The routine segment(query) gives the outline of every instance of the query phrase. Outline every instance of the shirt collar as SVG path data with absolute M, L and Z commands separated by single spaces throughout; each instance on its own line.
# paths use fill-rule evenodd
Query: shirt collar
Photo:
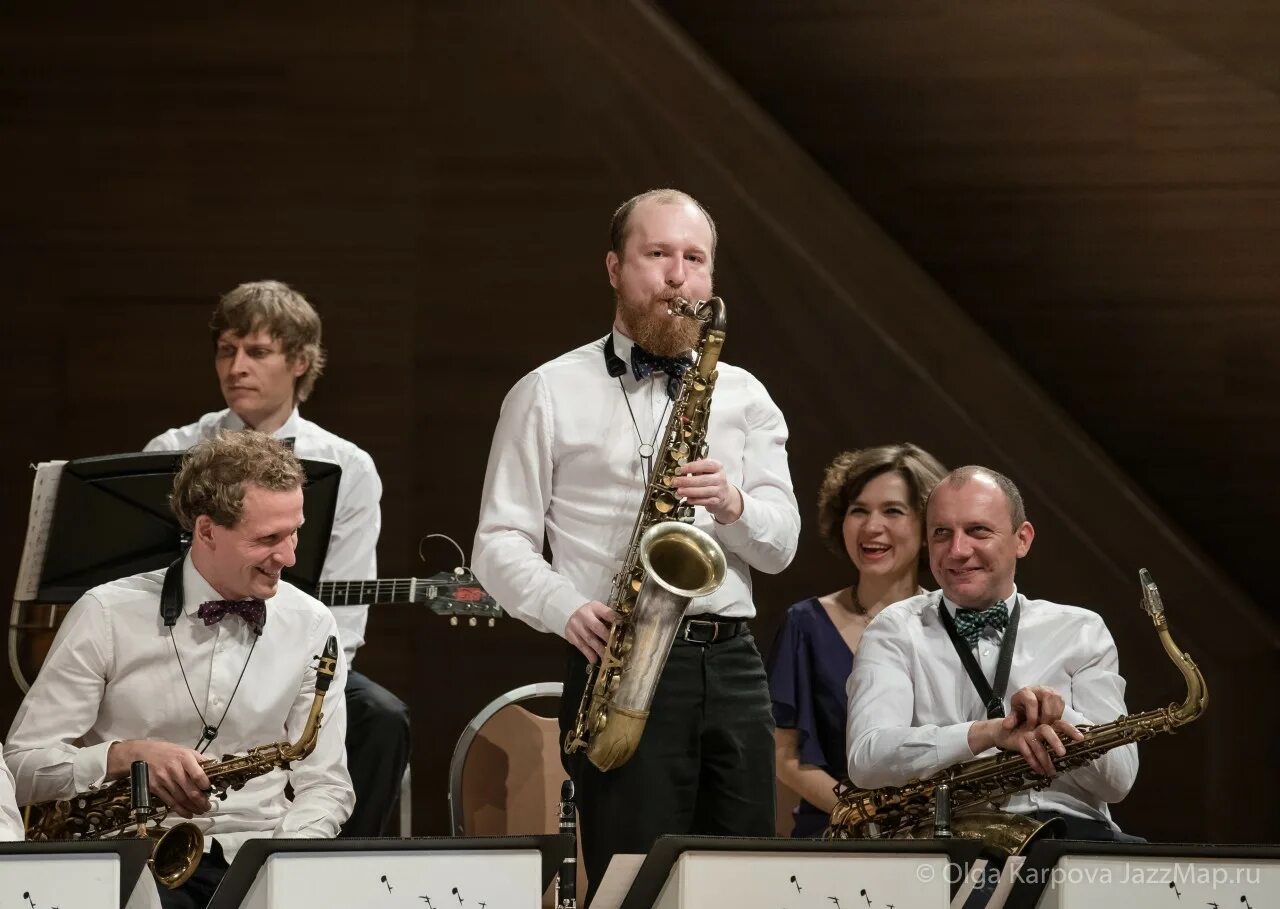
M 297 438 L 301 419 L 299 409 L 295 406 L 287 420 L 271 435 L 277 439 Z M 239 431 L 247 428 L 243 420 L 229 408 L 221 421 L 221 427 L 228 430 Z M 628 346 L 627 356 L 629 359 L 630 351 Z
M 953 619 L 958 608 L 961 608 L 939 591 L 941 601 Z M 1011 611 L 1016 600 L 1017 594 L 1017 588 L 1015 584 L 1011 593 L 1008 597 L 1002 600 Z
M 631 351 L 635 342 L 615 326 L 612 330 L 613 345 L 615 354 L 627 365 L 627 374 L 631 375 Z
M 627 366 L 628 374 L 631 375 L 631 352 L 636 343 L 615 325 L 612 329 L 612 333 L 614 352 Z M 685 356 L 692 354 L 692 349 L 684 351 Z
M 204 602 L 223 600 L 223 596 L 215 590 L 194 565 L 190 552 L 188 552 L 184 560 L 183 569 L 183 610 L 185 614 L 194 616 Z M 274 597 L 264 601 L 269 611 Z
M 184 613 L 194 616 L 201 605 L 205 602 L 223 599 L 202 575 L 196 567 L 189 551 L 183 563 L 183 591 Z

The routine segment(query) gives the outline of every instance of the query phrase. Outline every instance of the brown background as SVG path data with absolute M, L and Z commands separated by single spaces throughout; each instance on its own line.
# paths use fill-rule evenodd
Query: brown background
M 0 264 L 10 317 L 9 380 L 0 402 L 0 590 L 11 582 L 21 548 L 33 461 L 135 449 L 159 431 L 220 407 L 204 325 L 217 294 L 242 281 L 273 276 L 303 289 L 324 317 L 331 364 L 305 414 L 371 452 L 385 481 L 382 576 L 420 574 L 453 564 L 442 546 L 417 563 L 418 538 L 437 530 L 470 545 L 492 424 L 504 392 L 531 366 L 606 332 L 611 303 L 602 268 L 608 215 L 621 199 L 651 185 L 680 185 L 707 203 L 722 228 L 717 287 L 732 307 L 727 356 L 760 376 L 790 421 L 792 472 L 806 521 L 799 557 L 783 576 L 757 579 L 758 636 L 767 644 L 787 603 L 848 582 L 814 537 L 811 507 L 822 467 L 838 449 L 911 438 L 950 462 L 992 463 L 1022 483 L 1040 536 L 1020 578 L 1032 594 L 1098 608 L 1116 636 L 1134 710 L 1181 698 L 1181 685 L 1137 608 L 1136 568 L 1147 565 L 1161 584 L 1180 642 L 1203 665 L 1214 698 L 1209 716 L 1180 735 L 1144 744 L 1139 784 L 1115 813 L 1125 827 L 1153 838 L 1234 841 L 1274 838 L 1278 618 L 1268 603 L 1268 541 L 1280 504 L 1267 478 L 1280 450 L 1272 353 L 1275 339 L 1279 16 L 1268 7 L 1232 0 L 1213 9 L 1134 3 L 760 3 L 468 2 L 350 5 L 327 2 L 196 13 L 158 4 L 110 10 L 84 3 L 0 12 L 0 162 L 5 198 Z M 403 695 L 414 711 L 415 832 L 444 833 L 447 758 L 465 722 L 495 695 L 526 682 L 560 678 L 560 644 L 509 620 L 492 629 L 451 628 L 432 616 L 407 608 L 378 611 L 357 665 Z M 0 681 L 0 725 L 16 710 L 17 688 Z

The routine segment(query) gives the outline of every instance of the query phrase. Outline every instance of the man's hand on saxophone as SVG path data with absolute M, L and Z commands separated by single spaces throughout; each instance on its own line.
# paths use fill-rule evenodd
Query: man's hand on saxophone
M 571 615 L 566 627 L 565 637 L 572 644 L 593 664 L 598 663 L 603 655 L 613 623 L 617 621 L 620 616 L 602 602 L 592 600 L 586 603 Z
M 149 766 L 150 790 L 177 814 L 186 819 L 209 812 L 211 804 L 206 794 L 211 785 L 201 765 L 213 759 L 189 748 L 162 741 L 146 740 L 115 741 L 108 751 L 106 780 L 113 780 L 127 776 L 134 761 L 146 761 Z
M 723 465 L 718 461 L 707 458 L 686 463 L 679 470 L 674 483 L 675 490 L 691 505 L 704 507 L 719 524 L 732 524 L 741 516 L 744 506 L 741 492 L 727 480 Z
M 1062 719 L 1065 704 L 1063 698 L 1053 689 L 1047 686 L 1026 686 L 1015 692 L 1010 699 L 1010 711 L 1007 717 L 973 723 L 968 734 L 969 743 L 975 754 L 993 747 L 1020 753 L 1035 772 L 1048 777 L 1056 775 L 1051 754 L 1059 756 L 1066 755 L 1061 735 L 1078 741 L 1084 737 L 1074 726 Z

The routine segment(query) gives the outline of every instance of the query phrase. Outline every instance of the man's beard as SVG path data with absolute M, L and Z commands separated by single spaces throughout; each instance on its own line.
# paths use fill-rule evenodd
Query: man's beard
M 691 350 L 698 342 L 702 324 L 693 319 L 668 315 L 664 304 L 660 308 L 654 300 L 636 302 L 617 297 L 617 310 L 619 318 L 632 340 L 651 353 L 660 356 L 676 356 Z

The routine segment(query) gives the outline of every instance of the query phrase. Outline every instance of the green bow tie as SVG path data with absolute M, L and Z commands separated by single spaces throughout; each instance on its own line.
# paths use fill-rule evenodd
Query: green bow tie
M 1009 610 L 1004 602 L 999 602 L 984 610 L 956 608 L 954 618 L 956 627 L 959 634 L 971 647 L 975 646 L 984 628 L 990 626 L 1002 632 L 1007 628 L 1009 617 Z

